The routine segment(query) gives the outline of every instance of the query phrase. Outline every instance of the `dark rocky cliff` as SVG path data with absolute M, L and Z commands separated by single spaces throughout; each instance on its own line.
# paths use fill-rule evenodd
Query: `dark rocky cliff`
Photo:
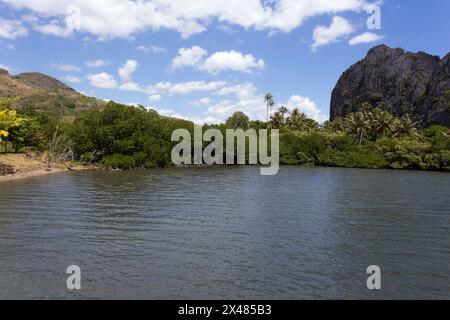
M 423 52 L 416 53 L 406 52 L 402 49 L 392 49 L 384 45 L 380 45 L 370 50 L 365 58 L 349 68 L 341 77 L 332 93 L 331 108 L 331 118 L 344 117 L 350 113 L 355 112 L 360 104 L 368 102 L 375 108 L 380 103 L 385 110 L 399 116 L 409 113 L 426 125 L 436 123 L 450 126 L 450 53 L 442 59 L 437 56 L 433 56 Z

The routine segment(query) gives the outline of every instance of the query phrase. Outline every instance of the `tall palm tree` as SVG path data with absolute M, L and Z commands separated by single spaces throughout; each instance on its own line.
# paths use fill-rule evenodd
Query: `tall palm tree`
M 267 93 L 265 96 L 265 103 L 267 107 L 267 122 L 269 122 L 270 118 L 270 110 L 275 104 L 273 95 L 271 93 Z
M 349 115 L 346 119 L 346 121 L 350 131 L 358 141 L 359 144 L 361 145 L 365 136 L 366 136 L 370 127 L 369 121 L 367 120 L 366 115 L 362 112 L 357 112 Z

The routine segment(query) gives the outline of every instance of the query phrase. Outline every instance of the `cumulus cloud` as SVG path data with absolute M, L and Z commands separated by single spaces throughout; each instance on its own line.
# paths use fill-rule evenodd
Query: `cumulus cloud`
M 133 73 L 137 70 L 138 64 L 138 62 L 134 60 L 128 60 L 119 70 L 118 72 L 120 77 L 123 82 L 127 82 L 131 81 L 131 77 Z
M 98 59 L 100 60 L 86 61 L 85 64 L 90 68 L 98 68 L 106 66 L 107 66 L 111 63 L 108 61 L 104 61 L 106 60 Z
M 68 72 L 78 72 L 82 69 L 74 65 L 61 63 L 53 63 L 48 66 L 51 68 L 59 71 Z
M 211 21 L 216 20 L 223 24 L 239 26 L 248 29 L 289 32 L 300 26 L 308 19 L 321 15 L 360 11 L 368 9 L 374 1 L 364 0 L 325 1 L 321 0 L 272 0 L 268 1 L 252 0 L 234 0 L 222 1 L 200 0 L 195 1 L 175 0 L 142 0 L 138 1 L 106 0 L 87 1 L 83 0 L 60 0 L 56 1 L 30 0 L 1 0 L 7 4 L 18 9 L 28 8 L 39 17 L 34 29 L 44 33 L 60 36 L 68 36 L 76 32 L 89 33 L 102 39 L 121 38 L 128 38 L 136 33 L 148 30 L 157 31 L 163 28 L 178 32 L 185 38 L 206 30 Z
M 252 54 L 245 54 L 233 50 L 229 51 L 216 52 L 208 57 L 208 52 L 204 49 L 198 46 L 194 46 L 190 48 L 181 48 L 179 51 L 177 56 L 172 60 L 171 69 L 174 70 L 185 67 L 189 67 L 212 74 L 216 74 L 222 71 L 233 71 L 247 73 L 251 72 L 253 70 L 262 70 L 265 66 L 265 62 L 261 59 L 257 60 Z
M 174 70 L 181 68 L 188 67 L 196 67 L 201 65 L 208 53 L 206 50 L 198 46 L 194 46 L 190 48 L 183 48 L 179 49 L 178 54 L 171 62 L 171 69 Z
M 365 43 L 370 43 L 379 41 L 383 39 L 385 37 L 371 32 L 366 32 L 352 38 L 349 42 L 350 45 L 355 45 Z
M 310 98 L 307 97 L 303 97 L 299 95 L 292 95 L 286 104 L 287 108 L 291 111 L 296 108 L 305 114 L 310 118 L 315 120 L 320 123 L 324 122 L 328 119 Z
M 199 66 L 200 70 L 215 74 L 221 71 L 229 70 L 234 71 L 247 73 L 254 69 L 257 70 L 261 70 L 265 68 L 265 63 L 262 59 L 256 60 L 253 55 L 249 54 L 244 55 L 240 52 L 234 51 L 226 51 L 222 52 L 217 52 L 207 58 L 201 66 Z
M 344 37 L 350 34 L 355 30 L 351 23 L 344 18 L 338 16 L 334 16 L 330 25 L 331 26 L 318 26 L 314 29 L 313 36 L 314 43 L 312 44 L 311 49 L 315 52 L 319 47 L 323 46 L 340 41 Z
M 100 73 L 98 74 L 91 74 L 87 76 L 87 78 L 90 82 L 91 85 L 98 88 L 107 89 L 113 89 L 117 87 L 118 85 L 117 81 L 115 80 L 113 76 L 107 73 Z
M 17 38 L 27 36 L 28 32 L 26 28 L 22 25 L 22 22 L 15 20 L 5 20 L 7 19 L 0 18 L 0 37 L 7 38 L 5 39 L 13 40 Z

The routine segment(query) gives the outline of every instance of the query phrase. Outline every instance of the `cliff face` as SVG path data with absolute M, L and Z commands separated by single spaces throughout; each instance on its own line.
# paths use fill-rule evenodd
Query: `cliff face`
M 331 119 L 338 117 L 344 117 L 350 113 L 356 111 L 359 105 L 368 101 L 374 108 L 381 103 L 384 109 L 398 116 L 410 113 L 426 125 L 436 123 L 450 126 L 450 54 L 441 60 L 439 56 L 432 56 L 423 52 L 415 53 L 406 52 L 401 49 L 392 49 L 382 44 L 370 50 L 365 58 L 348 69 L 341 77 L 332 93 L 331 108 Z

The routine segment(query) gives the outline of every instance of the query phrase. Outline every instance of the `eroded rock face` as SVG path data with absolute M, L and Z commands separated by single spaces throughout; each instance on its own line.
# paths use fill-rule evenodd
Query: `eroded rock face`
M 331 119 L 338 117 L 344 117 L 357 110 L 358 106 L 365 102 L 369 102 L 374 108 L 381 103 L 386 110 L 396 115 L 401 116 L 408 113 L 413 115 L 427 125 L 435 123 L 450 125 L 450 54 L 443 59 L 422 52 L 416 53 L 406 52 L 402 49 L 392 49 L 384 45 L 380 45 L 370 50 L 365 58 L 349 68 L 341 77 L 332 93 L 331 108 Z

